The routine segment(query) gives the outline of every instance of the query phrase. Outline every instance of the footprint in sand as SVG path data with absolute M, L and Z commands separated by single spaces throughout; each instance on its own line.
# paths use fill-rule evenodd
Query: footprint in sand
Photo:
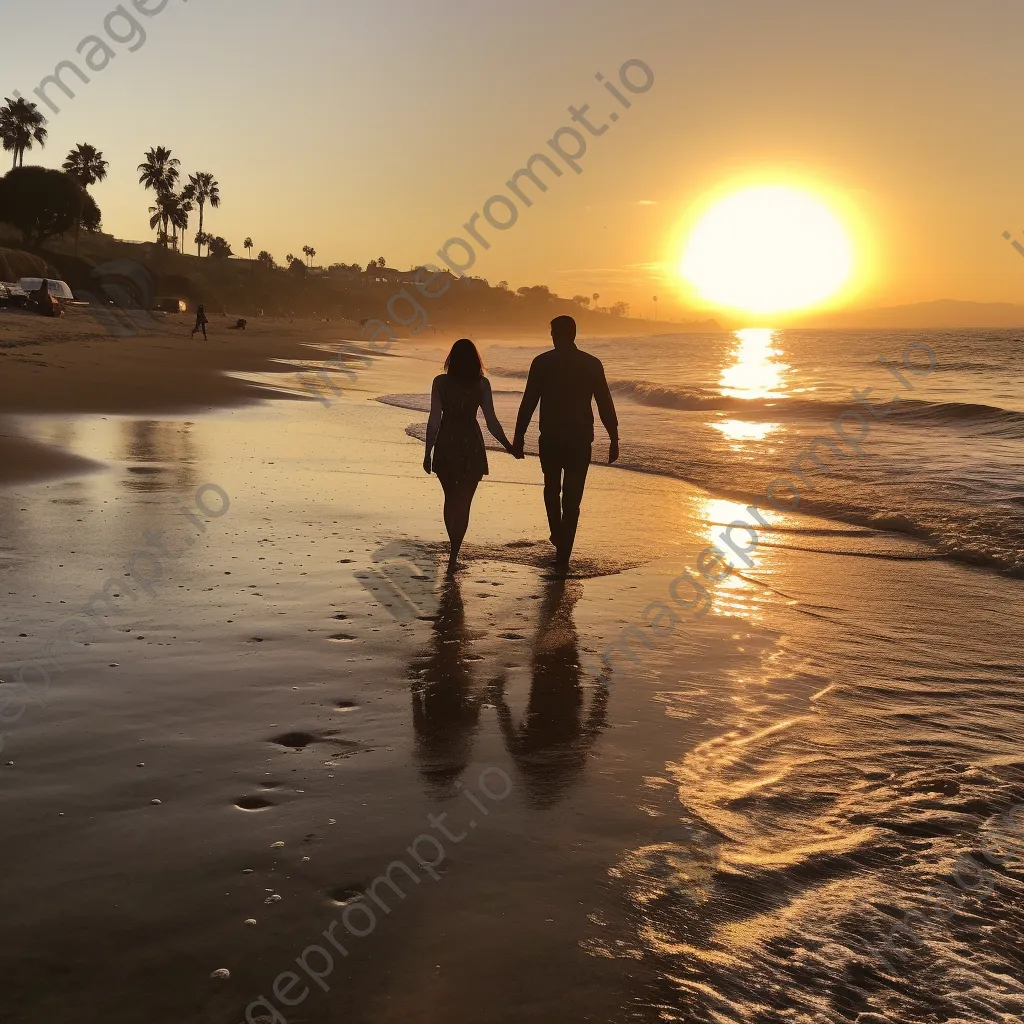
M 307 746 L 317 741 L 317 737 L 310 733 L 304 732 L 297 731 L 289 732 L 272 738 L 272 742 L 282 746 L 294 749 L 303 749 Z
M 363 890 L 348 886 L 344 886 L 335 888 L 328 893 L 328 897 L 331 903 L 337 906 L 344 906 L 361 898 L 365 895 Z
M 249 796 L 244 796 L 235 801 L 235 806 L 246 811 L 259 811 L 274 806 L 273 802 L 263 797 L 251 795 Z
M 328 638 L 330 642 L 337 643 L 348 643 L 356 641 L 357 637 L 347 634 L 335 634 Z
M 273 737 L 270 742 L 295 750 L 301 750 L 313 744 L 327 744 L 339 748 L 333 757 L 348 757 L 362 749 L 359 743 L 337 738 L 334 732 L 327 732 L 316 734 L 303 731 L 292 731 Z

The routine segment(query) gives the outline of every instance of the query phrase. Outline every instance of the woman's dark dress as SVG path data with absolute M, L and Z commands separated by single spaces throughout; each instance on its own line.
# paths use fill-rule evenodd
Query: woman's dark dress
M 442 417 L 434 448 L 433 469 L 445 487 L 477 483 L 489 472 L 484 441 L 477 419 L 477 413 L 481 406 L 481 385 L 478 381 L 470 385 L 461 384 L 446 375 L 441 382 L 441 399 Z

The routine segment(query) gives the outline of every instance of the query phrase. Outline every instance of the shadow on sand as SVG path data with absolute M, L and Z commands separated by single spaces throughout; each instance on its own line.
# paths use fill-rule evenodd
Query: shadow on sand
M 470 764 L 482 708 L 489 702 L 495 706 L 502 737 L 531 805 L 541 810 L 555 806 L 582 777 L 592 748 L 607 724 L 608 689 L 595 689 L 588 704 L 579 661 L 578 638 L 572 612 L 583 591 L 580 584 L 563 580 L 548 580 L 544 585 L 530 662 L 531 682 L 526 710 L 518 722 L 507 700 L 504 674 L 492 679 L 485 690 L 475 683 L 469 643 L 482 638 L 468 632 L 461 587 L 456 578 L 444 582 L 428 652 L 411 663 L 413 716 L 419 772 L 434 795 L 444 795 Z

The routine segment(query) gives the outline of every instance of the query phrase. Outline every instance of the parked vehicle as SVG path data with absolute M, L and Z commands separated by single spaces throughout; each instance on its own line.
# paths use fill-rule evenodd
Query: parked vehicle
M 46 279 L 49 293 L 52 297 L 60 302 L 65 303 L 73 301 L 74 297 L 71 289 L 64 281 L 52 279 Z M 21 289 L 30 294 L 40 288 L 43 280 L 42 278 L 22 278 L 19 282 Z
M 21 288 L 19 284 L 7 282 L 0 282 L 0 306 L 23 308 L 28 305 L 28 294 Z

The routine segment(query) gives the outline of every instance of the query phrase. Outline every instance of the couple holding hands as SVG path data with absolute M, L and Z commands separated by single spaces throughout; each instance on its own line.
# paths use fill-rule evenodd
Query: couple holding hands
M 550 530 L 550 539 L 556 550 L 555 570 L 566 574 L 575 539 L 594 438 L 593 400 L 610 438 L 609 465 L 619 459 L 618 426 L 614 405 L 601 361 L 576 347 L 577 324 L 571 316 L 560 316 L 551 322 L 553 349 L 537 357 L 532 363 L 517 422 L 514 443 L 509 442 L 494 410 L 491 388 L 475 345 L 468 338 L 455 342 L 445 363 L 445 372 L 434 379 L 423 469 L 437 474 L 444 492 L 444 520 L 451 544 L 448 573 L 453 574 L 458 568 L 458 555 L 468 528 L 473 497 L 483 476 L 489 471 L 482 433 L 476 419 L 481 408 L 489 431 L 510 455 L 523 460 L 525 433 L 539 403 L 540 407 L 539 453 L 544 479 L 544 498 Z

